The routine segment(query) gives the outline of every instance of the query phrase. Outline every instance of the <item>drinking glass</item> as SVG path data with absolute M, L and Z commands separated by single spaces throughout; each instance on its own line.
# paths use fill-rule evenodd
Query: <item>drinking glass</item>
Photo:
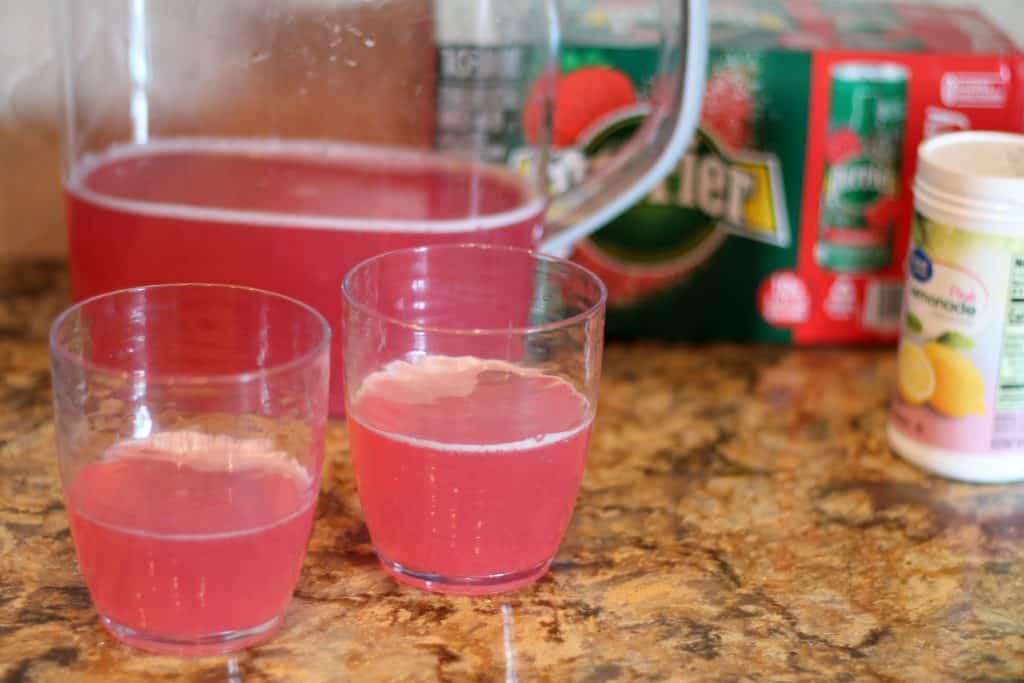
M 517 248 L 477 245 L 445 245 L 399 250 L 369 259 L 354 268 L 344 280 L 347 411 L 352 456 L 361 502 L 370 534 L 383 568 L 401 581 L 433 591 L 461 594 L 497 593 L 530 585 L 547 572 L 569 522 L 582 475 L 598 395 L 606 292 L 601 280 L 575 263 Z
M 348 269 L 368 257 L 398 248 L 441 243 L 487 242 L 565 253 L 572 244 L 645 196 L 679 158 L 697 126 L 705 72 L 707 0 L 639 0 L 634 3 L 654 73 L 648 81 L 629 86 L 626 74 L 599 68 L 585 98 L 578 88 L 560 89 L 562 23 L 557 0 L 171 0 L 55 0 L 62 79 L 62 147 L 73 296 L 79 299 L 115 289 L 164 282 L 219 282 L 258 287 L 286 294 L 316 307 L 334 324 L 341 316 L 338 286 Z M 644 124 L 618 151 L 589 158 L 591 123 L 645 115 Z M 343 396 L 339 338 L 332 364 L 331 411 L 341 412 Z M 556 107 L 581 139 L 553 147 L 554 111 Z
M 323 457 L 329 372 L 329 329 L 322 316 L 310 307 L 280 295 L 244 287 L 186 284 L 143 287 L 98 296 L 73 306 L 55 321 L 50 334 L 58 459 L 68 517 L 82 575 L 103 625 L 118 639 L 145 650 L 180 655 L 204 655 L 238 650 L 268 638 L 279 628 L 299 575 L 312 523 Z

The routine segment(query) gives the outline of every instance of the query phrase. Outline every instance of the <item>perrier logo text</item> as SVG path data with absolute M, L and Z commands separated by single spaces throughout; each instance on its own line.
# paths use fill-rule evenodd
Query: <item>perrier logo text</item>
M 833 196 L 840 197 L 853 193 L 875 196 L 882 194 L 889 194 L 894 192 L 896 188 L 894 173 L 891 169 L 878 165 L 867 159 L 860 159 L 846 164 L 835 167 L 831 170 L 827 191 Z
M 713 139 L 700 130 L 676 169 L 647 197 L 651 205 L 671 205 L 687 209 L 731 233 L 781 246 L 789 246 L 790 234 L 778 159 L 772 155 L 744 152 L 730 154 L 720 149 Z

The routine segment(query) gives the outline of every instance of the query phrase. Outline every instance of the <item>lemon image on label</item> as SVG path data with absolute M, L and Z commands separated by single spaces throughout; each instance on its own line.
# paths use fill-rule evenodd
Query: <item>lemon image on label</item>
M 928 400 L 933 409 L 949 417 L 958 418 L 970 415 L 982 415 L 986 413 L 985 398 L 985 386 L 982 376 L 971 360 L 958 351 L 936 340 L 925 345 L 923 351 L 933 370 L 935 383 L 934 390 Z
M 936 380 L 931 361 L 921 346 L 910 342 L 904 342 L 899 346 L 898 359 L 898 389 L 901 397 L 908 403 L 914 405 L 924 404 L 932 397 L 936 387 Z

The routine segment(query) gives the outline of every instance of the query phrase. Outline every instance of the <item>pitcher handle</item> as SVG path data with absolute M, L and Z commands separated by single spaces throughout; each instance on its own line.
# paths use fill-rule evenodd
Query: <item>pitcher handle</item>
M 659 68 L 650 97 L 650 113 L 630 140 L 604 168 L 588 177 L 583 183 L 552 199 L 545 220 L 545 233 L 540 245 L 540 251 L 566 257 L 575 242 L 591 234 L 646 196 L 671 170 L 683 154 L 698 126 L 705 83 L 708 42 L 708 15 L 707 0 L 678 0 L 680 11 L 675 27 L 666 29 L 660 47 Z M 685 41 L 685 53 L 681 52 L 680 41 Z M 663 5 L 674 6 L 674 0 L 670 0 Z

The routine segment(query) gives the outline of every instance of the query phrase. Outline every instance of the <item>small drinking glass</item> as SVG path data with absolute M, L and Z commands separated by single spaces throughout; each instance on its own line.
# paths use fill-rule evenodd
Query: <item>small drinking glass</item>
M 151 652 L 189 656 L 223 653 L 244 648 L 269 638 L 280 625 L 298 579 L 312 523 L 321 470 L 326 422 L 330 331 L 323 317 L 307 305 L 269 292 L 234 286 L 181 284 L 123 290 L 86 300 L 65 311 L 54 323 L 50 334 L 58 458 L 67 511 L 81 570 L 102 624 L 123 642 Z
M 568 526 L 581 480 L 598 393 L 606 291 L 598 277 L 574 263 L 517 248 L 475 245 L 449 245 L 398 250 L 366 260 L 344 278 L 344 349 L 349 435 L 359 494 L 369 531 L 383 567 L 400 581 L 432 591 L 459 594 L 494 594 L 530 585 L 546 573 Z

